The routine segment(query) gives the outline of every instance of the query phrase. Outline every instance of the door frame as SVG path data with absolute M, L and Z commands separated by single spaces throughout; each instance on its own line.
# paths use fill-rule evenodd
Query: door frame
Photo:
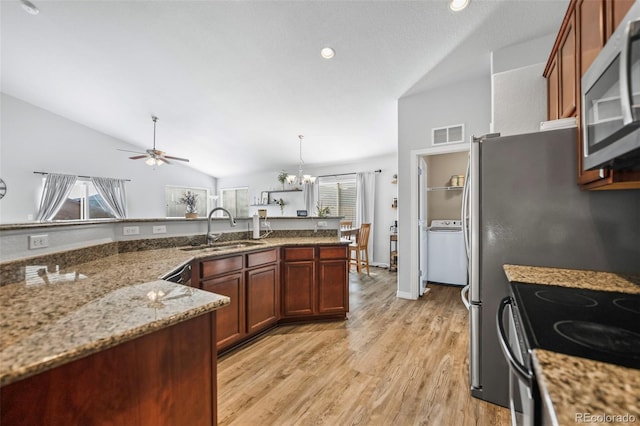
M 419 207 L 418 202 L 419 198 L 419 185 L 418 176 L 421 158 L 425 156 L 469 151 L 470 142 L 444 146 L 425 148 L 410 151 L 410 162 L 411 166 L 410 175 L 410 190 L 413 195 L 410 199 L 410 221 L 412 229 L 419 225 Z M 410 249 L 409 264 L 411 289 L 409 297 L 411 299 L 417 300 L 419 296 L 420 264 L 419 253 L 420 233 L 410 232 Z M 426 185 L 428 186 L 428 178 L 425 176 Z

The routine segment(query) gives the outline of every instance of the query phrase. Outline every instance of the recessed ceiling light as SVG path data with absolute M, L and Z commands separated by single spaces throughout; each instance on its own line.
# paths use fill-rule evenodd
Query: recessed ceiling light
M 325 59 L 332 59 L 335 55 L 335 50 L 330 47 L 326 47 L 321 50 L 321 56 Z
M 37 15 L 39 12 L 39 10 L 34 4 L 27 0 L 20 0 L 21 6 L 26 12 L 33 15 Z
M 452 11 L 460 11 L 464 9 L 468 6 L 470 0 L 451 0 L 449 6 Z

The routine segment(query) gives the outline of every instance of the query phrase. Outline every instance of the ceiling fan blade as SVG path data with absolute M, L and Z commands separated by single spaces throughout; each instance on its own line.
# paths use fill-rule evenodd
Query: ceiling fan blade
M 140 154 L 144 154 L 144 152 L 138 151 L 127 150 L 121 149 L 117 149 L 118 151 L 127 152 L 135 153 Z
M 149 157 L 146 155 L 137 155 L 139 156 L 133 156 L 128 158 L 134 160 L 145 158 Z
M 168 159 L 176 160 L 180 161 L 189 162 L 189 159 L 177 157 L 165 155 L 163 158 L 170 158 Z
M 171 162 L 170 162 L 163 156 L 161 157 L 159 157 L 157 158 L 167 164 L 171 164 Z

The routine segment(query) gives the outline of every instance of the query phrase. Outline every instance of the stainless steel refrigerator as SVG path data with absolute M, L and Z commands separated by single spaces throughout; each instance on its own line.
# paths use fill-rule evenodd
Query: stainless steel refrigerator
M 640 190 L 594 191 L 581 191 L 576 182 L 576 128 L 570 128 L 514 136 L 473 138 L 470 150 L 470 168 L 465 184 L 462 221 L 465 226 L 470 260 L 469 286 L 463 290 L 463 298 L 470 310 L 470 383 L 472 396 L 503 406 L 508 406 L 508 367 L 500 350 L 496 329 L 496 313 L 500 299 L 508 294 L 508 282 L 502 268 L 503 264 L 512 264 L 627 272 L 640 272 Z

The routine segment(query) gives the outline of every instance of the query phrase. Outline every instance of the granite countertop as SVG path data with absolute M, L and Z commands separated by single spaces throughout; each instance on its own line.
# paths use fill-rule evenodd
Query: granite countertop
M 302 237 L 298 238 L 279 238 L 259 240 L 259 245 L 226 248 L 214 251 L 210 249 L 185 251 L 177 247 L 115 253 L 112 246 L 105 245 L 104 254 L 89 261 L 67 262 L 60 265 L 36 258 L 0 263 L 5 269 L 14 264 L 21 271 L 6 276 L 21 276 L 21 281 L 0 284 L 0 385 L 4 385 L 113 346 L 134 338 L 219 308 L 229 303 L 230 298 L 161 280 L 166 275 L 194 259 L 225 255 L 288 245 L 331 244 L 348 244 L 335 237 Z M 165 294 L 157 304 L 148 297 L 151 291 L 161 291 Z
M 558 424 L 565 425 L 580 423 L 633 423 L 640 420 L 640 370 L 540 349 L 533 349 L 533 362 L 541 393 Z M 515 265 L 503 265 L 509 282 L 550 285 L 574 288 L 635 294 L 640 294 L 640 274 L 619 274 L 607 272 Z M 612 417 L 607 421 L 590 418 L 586 416 L 625 416 L 634 416 L 635 420 L 631 421 Z
M 577 270 L 557 268 L 516 265 L 504 265 L 503 268 L 510 282 L 518 282 L 522 283 L 554 285 L 564 287 L 587 289 L 592 290 L 618 292 L 636 294 L 640 294 L 640 274 L 620 274 L 609 272 L 604 272 L 585 270 Z
M 534 368 L 541 390 L 542 396 L 552 408 L 558 425 L 572 425 L 578 423 L 595 423 L 634 424 L 640 420 L 640 370 L 615 365 L 611 364 L 539 349 L 534 349 L 533 354 Z M 586 416 L 609 416 L 609 418 L 587 420 Z M 615 416 L 626 416 L 627 420 L 623 417 L 618 418 Z

